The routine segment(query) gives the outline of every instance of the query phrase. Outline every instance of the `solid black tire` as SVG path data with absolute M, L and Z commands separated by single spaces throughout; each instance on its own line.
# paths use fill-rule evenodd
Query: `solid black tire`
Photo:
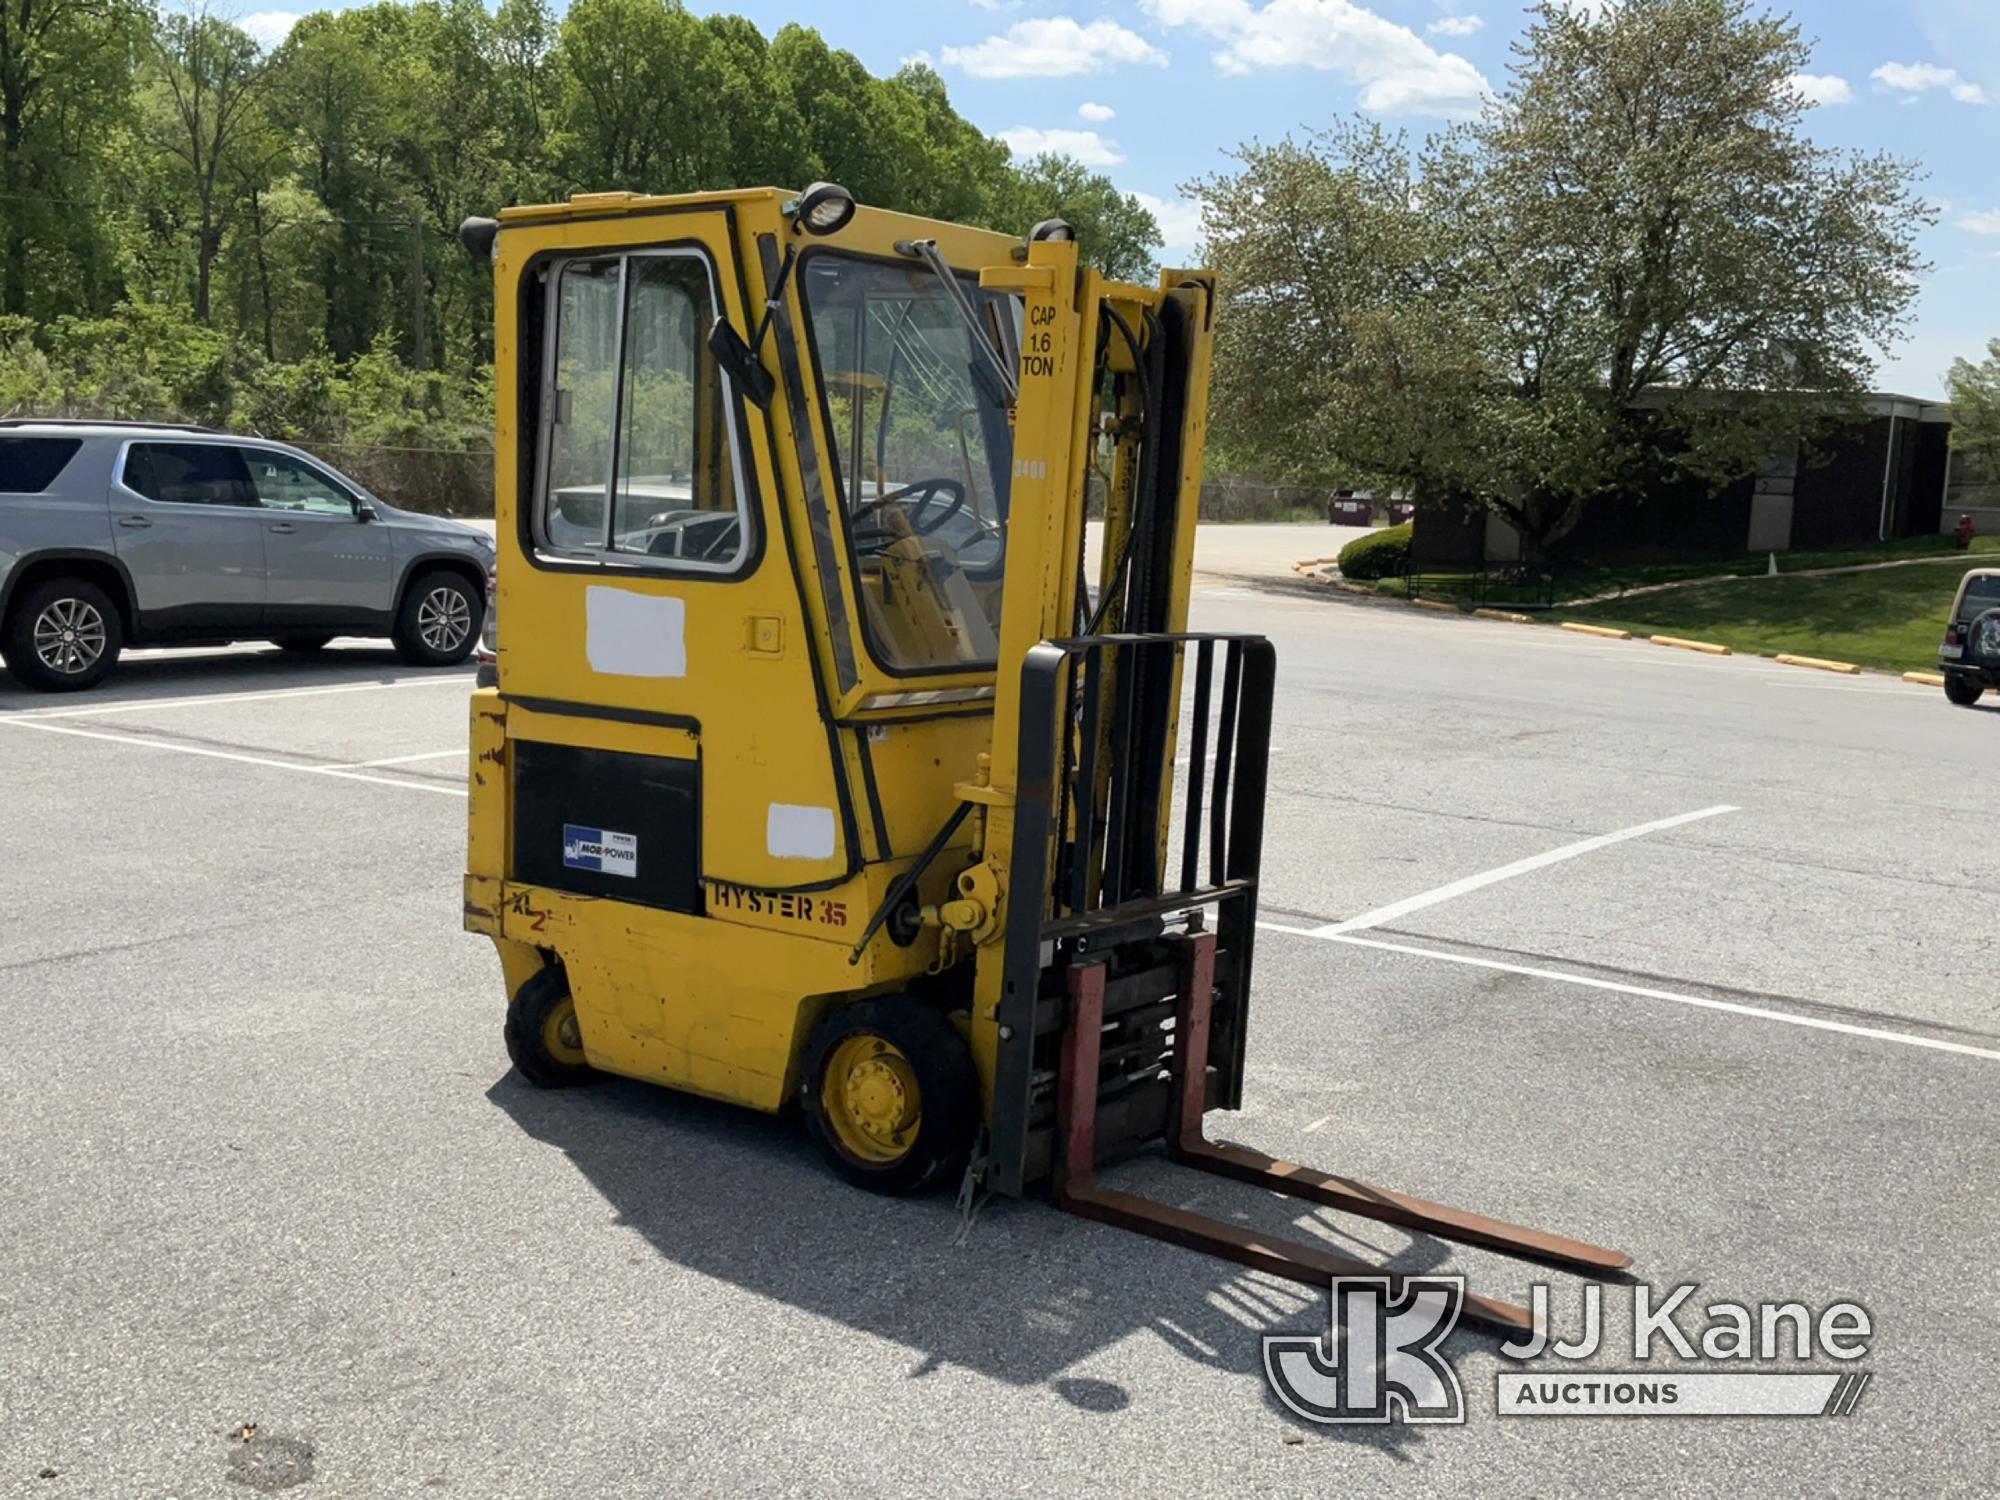
M 408 664 L 439 667 L 456 665 L 466 660 L 478 645 L 483 621 L 484 599 L 462 575 L 447 569 L 434 569 L 414 577 L 405 590 L 392 631 L 392 640 L 400 657 Z M 418 630 L 417 617 L 423 600 L 431 591 L 441 586 L 455 587 L 468 604 L 470 623 L 466 636 L 457 648 L 448 652 L 436 650 L 424 643 Z
M 333 638 L 331 635 L 303 635 L 275 639 L 274 644 L 283 650 L 302 653 L 316 652 L 328 645 Z
M 1960 706 L 1972 706 L 1978 702 L 1983 693 L 1982 685 L 1971 679 L 1955 673 L 1946 674 L 1944 689 L 1946 696 L 1951 703 Z
M 981 1116 L 978 1080 L 967 1044 L 943 1013 L 908 996 L 892 995 L 838 1005 L 823 1015 L 811 1033 L 801 1074 L 800 1100 L 810 1136 L 834 1171 L 853 1185 L 884 1195 L 903 1195 L 959 1179 L 969 1158 Z M 917 1082 L 922 1117 L 912 1149 L 890 1164 L 861 1162 L 844 1149 L 824 1117 L 822 1081 L 832 1050 L 841 1040 L 861 1032 L 876 1035 L 893 1044 L 909 1060 Z
M 539 971 L 522 985 L 508 1006 L 503 1032 L 506 1049 L 515 1068 L 527 1082 L 544 1089 L 571 1087 L 595 1081 L 600 1075 L 587 1065 L 574 1064 L 551 1055 L 544 1041 L 544 1029 L 552 1011 L 571 998 L 566 975 L 560 966 L 552 965 Z
M 116 604 L 100 586 L 80 578 L 53 578 L 33 585 L 15 600 L 0 641 L 0 652 L 16 679 L 26 687 L 53 692 L 79 691 L 94 686 L 112 670 L 123 648 L 122 623 Z M 83 672 L 68 675 L 50 668 L 39 659 L 33 647 L 33 623 L 51 604 L 62 598 L 73 598 L 91 605 L 105 621 L 106 641 L 99 659 Z

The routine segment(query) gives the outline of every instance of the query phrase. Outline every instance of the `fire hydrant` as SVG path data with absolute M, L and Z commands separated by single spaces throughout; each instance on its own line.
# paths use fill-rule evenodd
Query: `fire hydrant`
M 1969 513 L 1961 513 L 1955 529 L 1955 534 L 1958 546 L 1962 549 L 1968 549 L 1975 535 L 1974 523 Z

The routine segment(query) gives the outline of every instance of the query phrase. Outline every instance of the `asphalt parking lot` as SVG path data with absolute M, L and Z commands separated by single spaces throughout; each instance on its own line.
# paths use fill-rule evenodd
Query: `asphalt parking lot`
M 1867 1401 L 1845 1419 L 1509 1420 L 1494 1415 L 1495 1342 L 1464 1329 L 1449 1344 L 1469 1396 L 1465 1427 L 1318 1428 L 1292 1417 L 1264 1384 L 1259 1335 L 1324 1329 L 1326 1298 L 1025 1203 L 989 1204 L 967 1230 L 949 1198 L 883 1203 L 832 1180 L 787 1124 L 624 1083 L 542 1095 L 509 1074 L 491 947 L 460 931 L 466 672 L 419 673 L 358 642 L 308 662 L 267 649 L 135 654 L 101 692 L 58 700 L 0 684 L 3 888 L 0 1219 L 0 1495 L 231 1496 L 247 1481 L 311 1496 L 998 1492 L 1898 1494 L 1991 1493 L 2000 1339 L 1984 1252 L 2000 1235 L 2000 997 L 1992 900 L 2000 816 L 1987 792 L 2000 717 L 1885 678 L 1844 679 L 1348 601 L 1209 551 L 1195 622 L 1270 633 L 1281 659 L 1248 1105 L 1213 1133 L 1444 1201 L 1622 1246 L 1648 1284 L 1701 1283 L 1700 1299 L 1858 1301 L 1874 1316 Z M 1560 1323 L 1574 1325 L 1578 1281 L 1136 1161 L 1115 1176 L 1206 1212 L 1470 1277 L 1502 1296 L 1551 1280 Z M 1600 1369 L 1629 1369 L 1630 1288 L 1611 1288 Z M 1300 555 L 1319 555 L 1328 530 L 1303 527 Z

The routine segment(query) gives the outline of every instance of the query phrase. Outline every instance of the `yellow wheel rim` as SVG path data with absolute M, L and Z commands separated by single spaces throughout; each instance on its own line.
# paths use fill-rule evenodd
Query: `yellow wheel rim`
M 914 1145 L 921 1126 L 920 1091 L 914 1069 L 906 1055 L 891 1043 L 875 1034 L 862 1033 L 840 1040 L 829 1055 L 821 1085 L 822 1114 L 840 1147 L 855 1159 L 875 1166 L 900 1160 Z
M 575 1066 L 586 1065 L 586 1060 L 573 1000 L 566 995 L 549 1013 L 543 1022 L 541 1040 L 546 1053 L 558 1063 Z

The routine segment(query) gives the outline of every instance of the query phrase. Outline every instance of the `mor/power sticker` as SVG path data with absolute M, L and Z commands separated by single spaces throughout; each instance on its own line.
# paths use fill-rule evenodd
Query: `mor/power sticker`
M 565 823 L 563 830 L 563 862 L 565 867 L 635 878 L 638 872 L 637 856 L 638 840 L 634 834 Z

